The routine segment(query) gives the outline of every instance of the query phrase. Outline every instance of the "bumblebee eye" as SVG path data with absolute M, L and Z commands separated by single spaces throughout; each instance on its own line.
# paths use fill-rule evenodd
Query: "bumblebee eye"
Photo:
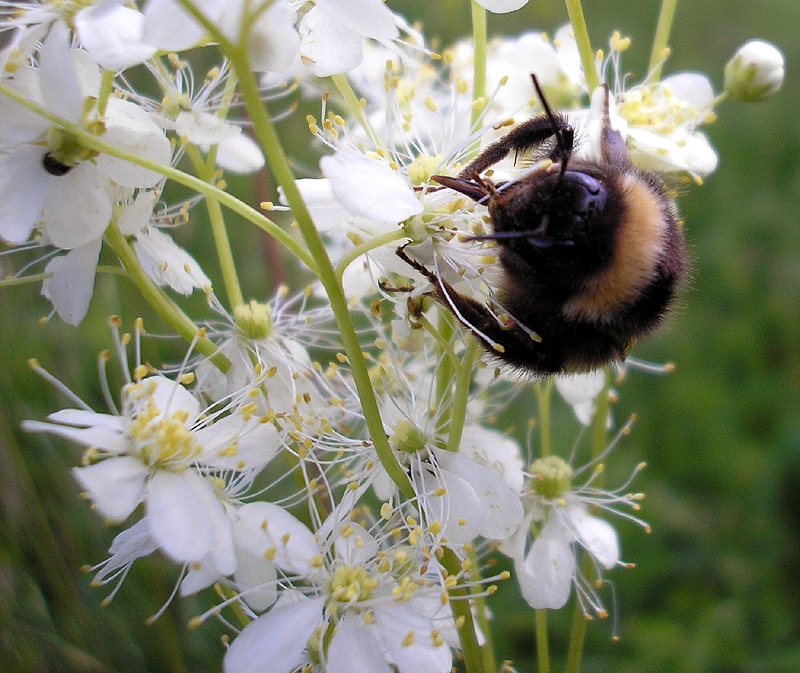
M 586 173 L 568 170 L 564 172 L 562 188 L 569 196 L 573 218 L 579 221 L 588 221 L 604 209 L 607 197 L 607 192 L 604 186 L 597 180 Z

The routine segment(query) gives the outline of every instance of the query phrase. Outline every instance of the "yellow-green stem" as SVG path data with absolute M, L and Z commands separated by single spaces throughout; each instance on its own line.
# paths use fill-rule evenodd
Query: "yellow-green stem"
M 438 430 L 443 430 L 448 426 L 451 409 L 452 385 L 456 367 L 450 359 L 441 357 L 445 351 L 440 344 L 438 348 L 439 356 L 435 374 L 436 378 L 436 401 L 439 412 L 438 421 Z M 449 345 L 452 341 L 454 330 L 453 320 L 450 313 L 444 310 L 440 310 L 438 316 L 438 327 L 437 331 L 443 341 Z
M 550 668 L 547 619 L 547 609 L 536 609 L 534 613 L 538 668 L 537 673 L 550 673 Z
M 283 190 L 284 196 L 290 207 L 316 267 L 316 273 L 325 290 L 342 339 L 369 433 L 381 464 L 404 495 L 409 498 L 414 497 L 414 492 L 407 475 L 395 458 L 384 429 L 365 359 L 350 315 L 341 285 L 297 186 L 279 137 L 273 125 L 267 108 L 261 97 L 258 85 L 249 64 L 246 52 L 241 49 L 233 49 L 227 54 L 239 79 L 241 95 L 253 125 L 254 132 L 274 177 Z
M 402 228 L 397 230 L 385 233 L 368 240 L 355 247 L 343 256 L 335 268 L 337 278 L 340 283 L 344 272 L 349 265 L 358 258 L 372 250 L 407 237 Z
M 224 374 L 230 367 L 230 361 L 219 352 L 215 344 L 206 337 L 198 337 L 199 329 L 189 317 L 168 297 L 164 291 L 153 282 L 143 269 L 134 251 L 120 231 L 114 221 L 107 228 L 104 239 L 115 253 L 142 296 L 158 315 L 179 335 L 190 344 L 194 340 L 196 350 L 207 357 Z
M 579 673 L 587 627 L 587 619 L 583 612 L 580 602 L 576 600 L 573 614 L 568 652 L 564 673 Z M 589 557 L 584 556 L 582 563 L 583 572 L 587 570 L 585 560 Z M 593 569 L 589 568 L 590 573 Z
M 665 52 L 668 47 L 671 28 L 673 23 L 677 5 L 677 0 L 663 0 L 661 7 L 652 49 L 648 71 L 648 80 L 652 82 L 657 82 L 661 79 L 662 68 Z
M 228 298 L 231 310 L 235 309 L 244 303 L 230 243 L 221 207 L 216 200 L 206 199 L 206 205 L 224 285 Z M 204 162 L 197 148 L 193 145 L 187 145 L 185 149 L 199 178 L 213 185 L 215 168 L 211 157 Z
M 11 277 L 0 280 L 0 288 L 3 288 L 17 286 L 41 282 L 51 277 L 53 274 L 49 272 L 16 278 Z
M 457 452 L 459 449 L 466 420 L 466 414 L 474 365 L 481 347 L 475 339 L 470 339 L 460 365 L 456 370 L 455 392 L 450 417 L 447 450 Z
M 438 329 L 423 315 L 421 315 L 415 318 L 419 324 L 433 337 L 437 344 L 440 352 L 444 354 L 452 367 L 456 370 L 460 369 L 461 363 L 454 351 L 450 342 L 442 336 Z
M 491 667 L 487 667 L 482 654 L 481 647 L 478 643 L 475 626 L 466 588 L 461 587 L 452 589 L 448 593 L 453 617 L 456 622 L 463 660 L 466 673 L 495 673 L 494 662 L 491 662 Z M 449 575 L 455 577 L 459 575 L 461 568 L 457 557 L 451 549 L 444 549 L 442 564 Z
M 587 27 L 580 0 L 565 0 L 570 21 L 578 49 L 586 80 L 590 97 L 600 83 L 595 64 L 595 54 L 592 49 Z
M 336 75 L 332 75 L 331 79 L 339 92 L 344 99 L 349 111 L 363 128 L 369 137 L 376 149 L 380 147 L 380 140 L 365 115 L 360 101 L 355 94 L 347 78 L 341 74 Z
M 552 451 L 551 440 L 551 426 L 550 407 L 551 393 L 553 385 L 553 380 L 549 379 L 544 382 L 539 381 L 535 385 L 535 389 L 538 405 L 538 419 L 540 442 L 539 457 L 543 458 L 550 456 Z
M 107 70 L 103 70 L 102 74 L 100 90 L 99 92 L 97 106 L 98 114 L 101 118 L 105 115 L 108 99 L 111 93 L 116 72 Z
M 472 27 L 473 37 L 473 93 L 472 98 L 474 103 L 472 112 L 471 129 L 476 130 L 482 110 L 482 106 L 478 104 L 480 100 L 486 102 L 486 69 L 487 47 L 487 17 L 485 8 L 478 4 L 475 0 L 471 0 Z

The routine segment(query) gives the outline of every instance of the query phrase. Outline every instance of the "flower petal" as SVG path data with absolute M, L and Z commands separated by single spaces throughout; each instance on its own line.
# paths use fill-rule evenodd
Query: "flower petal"
M 44 228 L 51 243 L 57 247 L 64 249 L 70 249 L 82 246 L 100 237 L 108 226 L 112 212 L 111 200 L 107 190 L 110 186 L 108 180 L 92 161 L 84 161 L 77 165 L 64 175 L 53 179 L 48 182 L 43 211 Z
M 52 275 L 43 281 L 41 294 L 49 300 L 60 317 L 69 324 L 77 326 L 85 316 L 93 293 L 96 268 L 102 241 L 101 237 L 83 246 L 72 249 L 67 254 L 53 258 L 45 268 L 45 272 Z
M 346 614 L 339 623 L 329 648 L 325 669 L 327 673 L 391 673 L 391 668 L 383 655 L 381 644 L 375 636 L 364 623 L 360 616 L 352 614 Z M 431 670 L 426 668 L 421 670 Z
M 299 27 L 301 37 L 300 52 L 304 65 L 318 78 L 347 72 L 358 66 L 362 60 L 362 39 L 360 35 L 323 11 L 324 10 L 316 5 L 302 17 Z
M 21 243 L 27 240 L 40 217 L 45 198 L 47 184 L 54 179 L 46 173 L 42 163 L 45 153 L 41 147 L 26 146 L 8 155 L 0 163 L 0 203 L 4 204 L 0 212 L 0 237 L 10 243 Z
M 322 607 L 325 599 L 303 599 L 277 606 L 248 624 L 234 640 L 224 657 L 223 664 L 224 673 L 289 673 L 299 667 L 304 661 L 303 651 L 314 630 L 322 620 Z
M 439 465 L 466 482 L 471 486 L 479 500 L 483 516 L 479 531 L 480 535 L 488 539 L 505 539 L 516 531 L 524 517 L 524 512 L 519 496 L 512 491 L 506 481 L 492 469 L 478 464 L 462 454 L 441 450 L 434 450 Z
M 234 531 L 238 547 L 255 556 L 262 555 L 269 550 L 276 565 L 287 572 L 305 575 L 312 573 L 312 560 L 320 554 L 320 549 L 314 536 L 306 526 L 283 508 L 272 503 L 262 501 L 245 504 L 239 509 Z
M 165 553 L 178 562 L 202 561 L 208 554 L 222 575 L 229 575 L 235 570 L 236 562 L 233 544 L 232 525 L 220 501 L 209 482 L 191 470 L 175 473 L 160 470 L 149 479 L 146 497 L 146 513 L 151 531 Z
M 147 274 L 159 285 L 166 285 L 178 293 L 185 295 L 191 294 L 194 289 L 200 289 L 211 286 L 211 281 L 205 274 L 194 258 L 174 242 L 171 237 L 155 227 L 149 227 L 136 237 L 133 246 L 138 258 Z
M 75 26 L 78 37 L 83 47 L 89 51 L 101 67 L 108 70 L 119 71 L 144 62 L 156 53 L 157 48 L 142 41 L 144 17 L 138 10 L 121 5 L 116 0 L 112 0 L 82 9 L 75 17 Z
M 529 605 L 535 609 L 545 608 L 559 609 L 565 605 L 570 595 L 572 582 L 576 569 L 574 554 L 570 544 L 572 539 L 553 516 L 543 528 L 531 547 L 522 565 L 517 567 L 517 574 L 522 594 Z
M 398 173 L 382 162 L 353 152 L 341 151 L 331 156 L 323 157 L 320 162 L 320 167 L 331 183 L 331 188 L 336 199 L 351 212 L 376 221 L 395 224 L 422 212 L 423 207 L 410 185 Z
M 114 521 L 122 521 L 131 514 L 143 497 L 148 469 L 142 462 L 132 457 L 122 456 L 109 458 L 85 467 L 74 468 L 73 473 L 83 489 L 87 491 L 95 507 L 104 518 Z

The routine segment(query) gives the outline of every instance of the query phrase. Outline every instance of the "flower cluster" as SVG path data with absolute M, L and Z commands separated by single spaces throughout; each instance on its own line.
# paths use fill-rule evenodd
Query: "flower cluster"
M 109 267 L 130 279 L 158 317 L 190 345 L 183 363 L 156 367 L 141 360 L 142 322 L 132 337 L 111 321 L 124 381 L 115 394 L 103 378 L 108 412 L 96 412 L 34 362 L 34 369 L 69 397 L 71 406 L 24 426 L 86 447 L 74 476 L 100 518 L 123 527 L 95 572 L 96 584 L 120 583 L 135 560 L 158 551 L 182 568 L 178 594 L 188 596 L 216 584 L 222 601 L 195 621 L 222 615 L 238 631 L 225 655 L 225 672 L 451 671 L 455 650 L 470 658 L 482 645 L 491 614 L 483 601 L 509 573 L 492 574 L 490 556 L 499 550 L 510 558 L 524 599 L 534 608 L 562 609 L 573 593 L 585 614 L 606 615 L 599 583 L 604 573 L 623 563 L 609 513 L 645 525 L 633 514 L 641 495 L 601 488 L 601 463 L 610 448 L 612 369 L 555 380 L 560 395 L 574 410 L 579 427 L 594 427 L 588 470 L 550 452 L 551 381 L 529 381 L 496 365 L 458 321 L 469 323 L 441 290 L 460 292 L 504 328 L 512 322 L 498 297 L 499 254 L 486 206 L 440 185 L 435 176 L 455 176 L 480 150 L 549 104 L 576 133 L 575 158 L 587 162 L 601 152 L 601 131 L 611 124 L 638 170 L 699 180 L 715 170 L 719 158 L 701 129 L 724 97 L 758 101 L 778 89 L 783 75 L 780 53 L 753 42 L 730 62 L 720 96 L 704 75 L 684 73 L 660 79 L 661 62 L 642 82 L 630 83 L 621 66 L 630 41 L 615 33 L 607 56 L 593 53 L 572 26 L 487 42 L 463 41 L 435 54 L 419 31 L 379 0 L 246 3 L 241 0 L 151 0 L 142 6 L 117 2 L 3 2 L 7 38 L 0 64 L 0 238 L 20 263 L 11 280 L 37 282 L 61 320 L 79 326 L 89 309 L 97 272 Z M 307 287 L 281 288 L 257 299 L 244 298 L 227 232 L 229 211 L 266 232 L 316 278 Z M 290 114 L 298 96 L 319 97 L 321 115 L 307 117 L 310 145 L 324 154 L 313 177 L 295 180 L 270 109 L 274 102 Z M 534 388 L 539 403 L 540 439 L 525 446 L 496 422 L 518 393 Z M 172 239 L 194 229 L 201 204 L 207 210 L 226 300 L 205 273 L 212 261 L 191 255 Z M 224 173 L 256 173 L 267 165 L 278 186 L 273 200 L 256 208 L 228 191 Z M 497 188 L 553 168 L 556 149 L 529 159 L 511 154 L 491 167 Z M 208 313 L 189 317 L 178 300 L 199 288 L 206 294 Z M 514 11 L 520 0 L 481 1 L 489 11 Z M 608 82 L 607 97 L 591 95 L 601 77 Z M 544 98 L 534 101 L 531 73 Z M 293 227 L 279 225 L 289 211 Z

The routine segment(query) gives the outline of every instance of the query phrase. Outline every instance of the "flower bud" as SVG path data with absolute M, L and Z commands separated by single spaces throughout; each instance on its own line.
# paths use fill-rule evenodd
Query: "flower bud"
M 724 71 L 725 79 L 725 90 L 733 100 L 744 102 L 761 102 L 776 92 L 781 88 L 784 77 L 784 58 L 782 53 L 774 46 L 766 42 L 758 40 L 753 40 L 744 44 L 727 64 Z

